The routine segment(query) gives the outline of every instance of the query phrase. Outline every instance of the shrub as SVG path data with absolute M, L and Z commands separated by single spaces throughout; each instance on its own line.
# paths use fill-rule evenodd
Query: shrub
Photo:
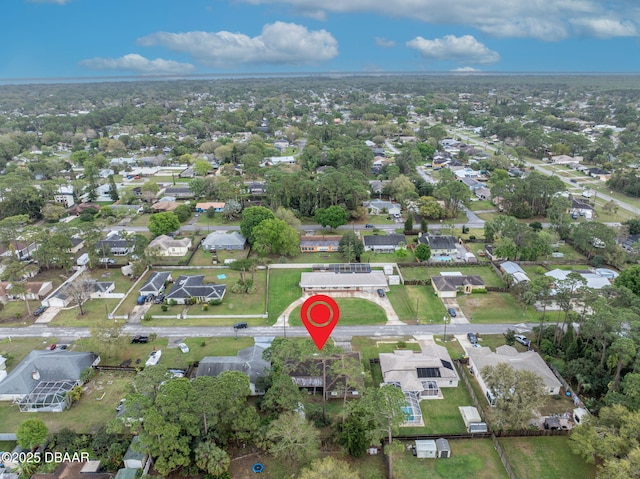
M 168 310 L 168 306 L 166 304 L 162 304 L 161 306 L 161 310 L 164 312 L 166 312 Z
M 396 346 L 397 349 L 406 349 L 407 345 L 405 341 L 398 341 L 398 342 Z
M 469 238 L 470 241 L 472 241 L 476 240 L 476 236 L 474 235 L 470 235 Z
M 212 299 L 208 301 L 208 305 L 212 306 L 216 306 L 222 304 L 222 300 L 218 299 Z
M 172 306 L 173 306 L 177 305 L 177 301 L 174 299 L 170 299 L 169 301 L 169 305 Z
M 202 307 L 202 310 L 206 312 L 207 311 L 209 310 L 209 306 L 208 304 L 204 304 Z
M 152 314 L 150 312 L 146 312 L 143 318 L 144 321 L 151 321 L 152 319 Z
M 82 371 L 80 378 L 80 380 L 84 383 L 88 382 L 89 381 L 95 377 L 96 373 L 95 368 L 94 370 L 91 366 Z

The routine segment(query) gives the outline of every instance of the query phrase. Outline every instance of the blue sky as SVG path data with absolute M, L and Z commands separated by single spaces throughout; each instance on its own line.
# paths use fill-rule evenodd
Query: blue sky
M 5 0 L 0 42 L 0 79 L 27 79 L 127 76 L 132 75 L 172 75 L 283 72 L 373 72 L 418 71 L 431 72 L 464 71 L 503 72 L 640 72 L 640 3 L 636 0 L 360 0 L 113 0 Z

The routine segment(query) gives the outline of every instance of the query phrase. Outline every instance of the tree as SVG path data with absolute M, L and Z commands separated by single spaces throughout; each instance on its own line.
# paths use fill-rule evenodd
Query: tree
M 62 205 L 58 204 L 49 203 L 44 205 L 42 209 L 42 215 L 44 220 L 50 222 L 55 222 L 59 220 L 63 217 L 67 215 L 66 209 Z
M 269 442 L 269 452 L 279 459 L 295 464 L 301 461 L 308 461 L 313 458 L 318 454 L 319 444 L 319 431 L 309 422 L 296 412 L 285 412 L 272 422 L 267 432 L 267 439 Z
M 285 221 L 288 225 L 293 227 L 297 229 L 302 223 L 300 219 L 296 217 L 295 213 L 291 210 L 279 206 L 275 213 L 275 218 Z
M 270 219 L 274 219 L 275 217 L 272 211 L 267 208 L 260 206 L 253 206 L 245 209 L 242 213 L 242 217 L 240 225 L 240 229 L 243 235 L 251 245 L 255 242 L 255 238 L 253 231 L 263 220 Z
M 415 250 L 415 257 L 421 261 L 425 261 L 429 260 L 431 256 L 431 252 L 430 248 L 427 244 L 422 243 L 418 244 Z
M 404 230 L 407 231 L 412 231 L 413 229 L 413 215 L 410 211 L 407 216 L 407 218 L 404 224 Z
M 242 210 L 242 208 L 239 202 L 230 198 L 225 204 L 222 212 L 224 216 L 227 220 L 232 220 L 238 217 L 238 216 Z
M 109 188 L 108 192 L 110 197 L 114 202 L 119 200 L 120 198 L 115 180 L 113 175 L 109 175 Z
M 338 248 L 339 253 L 344 257 L 345 261 L 349 263 L 359 259 L 364 251 L 364 246 L 361 239 L 352 231 L 349 231 L 344 234 L 340 240 Z
M 377 410 L 379 424 L 386 433 L 389 447 L 384 449 L 389 458 L 388 473 L 389 477 L 392 477 L 393 463 L 393 454 L 392 450 L 393 434 L 406 419 L 403 409 L 406 403 L 406 399 L 402 390 L 392 385 L 385 385 L 374 391 L 372 400 Z
M 470 197 L 470 191 L 466 185 L 456 180 L 441 181 L 435 192 L 436 197 L 444 201 L 445 205 L 445 210 L 449 218 L 455 218 L 457 215 L 461 204 L 467 205 Z
M 43 420 L 38 418 L 32 418 L 24 421 L 19 425 L 16 431 L 17 442 L 24 450 L 31 450 L 38 446 L 43 445 L 48 436 L 49 432 Z
M 195 462 L 198 468 L 217 478 L 221 475 L 228 471 L 231 462 L 229 454 L 223 449 L 216 446 L 215 442 L 211 441 L 203 441 L 198 443 L 194 451 Z
M 333 229 L 335 229 L 339 226 L 346 224 L 347 214 L 344 208 L 337 206 L 331 206 L 327 208 L 321 208 L 317 209 L 314 216 L 314 220 L 324 227 L 329 226 Z
M 202 178 L 198 177 L 196 178 L 192 178 L 188 183 L 190 191 L 191 191 L 195 198 L 200 198 L 204 196 L 207 190 L 207 182 Z
M 623 270 L 615 280 L 615 286 L 623 286 L 627 288 L 635 294 L 635 295 L 640 296 L 640 265 L 634 265 L 636 266 L 631 266 Z
M 145 201 L 150 201 L 155 198 L 160 190 L 160 188 L 156 181 L 146 181 L 141 187 L 142 196 Z
M 346 415 L 346 408 L 348 393 L 350 388 L 359 389 L 363 383 L 363 373 L 362 364 L 355 358 L 342 354 L 339 360 L 333 361 L 330 370 L 331 374 L 337 379 L 341 379 L 343 390 L 343 422 L 345 421 Z
M 609 388 L 614 391 L 618 390 L 620 383 L 622 369 L 633 361 L 636 355 L 636 344 L 632 339 L 624 337 L 620 337 L 613 342 L 610 349 L 610 354 L 608 359 L 609 367 L 616 367 L 613 383 Z
M 359 479 L 360 477 L 359 473 L 351 469 L 350 465 L 346 462 L 337 459 L 332 456 L 327 456 L 321 459 L 317 459 L 313 460 L 309 468 L 303 469 L 299 477 L 301 479 L 324 479 L 328 478 L 339 479 Z
M 180 204 L 182 205 L 177 206 L 173 212 L 177 217 L 181 224 L 187 221 L 191 216 L 192 212 L 190 206 L 185 204 Z
M 212 168 L 212 166 L 208 161 L 204 160 L 197 160 L 193 166 L 193 169 L 196 175 L 201 176 L 205 176 Z
M 302 400 L 302 396 L 298 387 L 292 380 L 289 374 L 278 373 L 271 374 L 271 384 L 268 388 L 260 404 L 261 411 L 271 414 L 279 414 L 288 411 L 292 411 L 296 409 Z
M 507 363 L 501 363 L 495 366 L 487 366 L 482 369 L 481 374 L 488 389 L 494 398 L 496 407 L 492 410 L 496 427 L 503 429 L 518 429 L 525 428 L 530 420 L 534 415 L 533 408 L 537 406 L 543 395 L 543 383 L 541 378 L 534 373 L 524 370 L 514 370 L 512 366 Z
M 68 292 L 73 301 L 79 306 L 80 311 L 80 315 L 84 315 L 85 313 L 83 306 L 85 302 L 89 299 L 92 292 L 94 291 L 93 286 L 94 281 L 86 271 L 77 276 L 73 281 L 68 284 Z
M 253 247 L 259 255 L 274 254 L 293 256 L 299 252 L 300 240 L 297 230 L 288 225 L 283 220 L 275 219 L 265 219 L 252 230 L 252 235 L 254 240 Z
M 153 233 L 156 236 L 170 233 L 176 231 L 180 228 L 180 219 L 172 212 L 162 212 L 158 213 L 152 214 L 149 220 L 149 231 Z

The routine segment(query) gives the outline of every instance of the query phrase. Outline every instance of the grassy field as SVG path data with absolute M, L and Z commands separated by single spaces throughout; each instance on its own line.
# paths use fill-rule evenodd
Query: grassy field
M 439 322 L 445 313 L 445 309 L 443 304 L 434 294 L 434 290 L 430 285 L 426 286 L 402 286 L 391 286 L 388 296 L 394 309 L 401 320 L 410 323 L 416 323 L 417 318 L 420 323 L 427 324 L 435 322 Z
M 441 388 L 443 399 L 424 400 L 420 402 L 425 427 L 401 427 L 401 434 L 414 434 L 418 435 L 423 434 L 451 434 L 464 433 L 466 428 L 458 407 L 461 406 L 469 406 L 473 405 L 471 398 L 464 384 L 460 383 L 459 387 L 453 388 Z
M 402 274 L 405 280 L 429 280 L 433 276 L 439 276 L 441 272 L 460 272 L 465 275 L 477 275 L 481 277 L 487 286 L 498 287 L 503 287 L 504 283 L 501 279 L 490 266 L 449 267 L 445 266 L 441 267 L 427 267 L 419 266 L 417 267 L 409 267 L 401 268 Z
M 69 309 L 61 310 L 49 324 L 54 327 L 62 327 L 66 326 L 79 327 L 90 327 L 99 320 L 106 319 L 117 305 L 120 299 L 91 299 L 83 304 L 83 310 L 85 314 L 80 315 L 80 308 L 76 306 Z
M 208 251 L 203 250 L 202 248 L 199 248 L 193 256 L 190 262 L 190 266 L 211 266 L 212 264 L 213 255 Z M 224 261 L 228 259 L 243 259 L 247 257 L 248 249 L 243 250 L 221 250 L 217 252 L 217 257 L 218 265 L 224 265 Z
M 519 479 L 535 479 L 539 478 L 552 479 L 587 479 L 595 477 L 595 466 L 587 464 L 581 457 L 573 454 L 569 449 L 568 437 L 553 437 L 505 438 L 499 440 L 513 468 L 516 475 Z
M 491 201 L 487 200 L 480 200 L 476 201 L 471 201 L 469 204 L 468 208 L 472 211 L 491 210 L 497 209 L 497 208 Z
M 406 451 L 394 457 L 393 479 L 400 479 L 508 479 L 507 475 L 490 438 L 480 440 L 467 440 L 449 441 L 452 452 L 451 457 L 446 459 L 418 459 L 412 455 L 410 451 Z
M 302 271 L 309 271 L 307 270 L 299 270 L 275 269 L 270 271 L 269 275 L 268 310 L 269 320 L 271 324 L 275 323 L 279 315 L 293 302 L 301 297 L 302 293 L 301 289 L 299 285 Z
M 116 416 L 115 408 L 119 401 L 126 393 L 126 388 L 133 378 L 132 373 L 112 372 L 105 372 L 97 375 L 88 385 L 80 400 L 67 410 L 62 412 L 40 412 L 36 416 L 44 421 L 50 432 L 56 432 L 66 427 L 79 432 L 90 432 L 99 426 L 105 424 Z M 17 405 L 5 402 L 0 402 L 0 423 L 3 432 L 15 432 L 21 422 L 34 416 L 24 413 L 20 413 Z
M 336 298 L 336 302 L 340 310 L 340 325 L 344 326 L 349 325 L 378 325 L 387 323 L 387 318 L 383 309 L 379 306 L 367 300 L 358 298 Z M 292 326 L 301 326 L 300 313 L 301 307 L 299 306 L 293 310 L 289 316 L 289 324 Z
M 483 294 L 458 295 L 457 302 L 471 323 L 511 323 L 534 322 L 538 321 L 538 314 L 534 309 L 530 308 L 526 309 L 518 303 L 510 293 L 505 293 L 492 292 Z

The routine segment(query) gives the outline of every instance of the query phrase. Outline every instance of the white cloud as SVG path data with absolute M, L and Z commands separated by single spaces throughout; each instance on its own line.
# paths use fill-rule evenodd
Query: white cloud
M 637 26 L 629 21 L 622 21 L 618 19 L 608 18 L 580 18 L 571 21 L 572 25 L 580 32 L 587 35 L 602 38 L 607 38 L 629 36 L 638 36 L 638 30 Z
M 192 72 L 195 67 L 189 63 L 182 63 L 171 60 L 160 59 L 150 60 L 138 54 L 128 54 L 118 58 L 92 58 L 81 61 L 80 64 L 88 68 L 96 70 L 118 70 L 131 71 L 143 74 L 180 74 Z
M 405 17 L 433 24 L 470 26 L 488 34 L 497 36 L 525 38 L 530 37 L 548 41 L 560 40 L 574 34 L 590 34 L 602 37 L 605 31 L 608 36 L 628 36 L 632 30 L 636 36 L 640 23 L 640 15 L 632 10 L 631 1 L 613 0 L 530 0 L 526 1 L 508 0 L 458 0 L 451 2 L 443 2 L 439 0 L 345 0 L 330 2 L 323 0 L 238 0 L 250 4 L 270 4 L 289 5 L 295 12 L 320 18 L 327 12 L 341 13 L 364 12 L 373 12 L 389 17 Z M 611 25 L 596 25 L 587 29 L 585 23 L 597 24 L 606 18 L 620 25 L 616 28 Z
M 463 67 L 462 67 L 451 70 L 453 72 L 479 72 L 482 71 L 475 68 L 467 66 Z
M 393 40 L 388 40 L 384 38 L 380 37 L 376 37 L 375 40 L 375 44 L 378 46 L 387 48 L 392 47 L 396 45 L 396 42 Z
M 159 32 L 138 39 L 138 44 L 145 46 L 162 46 L 174 51 L 188 53 L 197 61 L 206 65 L 218 67 L 227 67 L 239 64 L 311 64 L 331 59 L 338 55 L 338 41 L 326 30 L 309 31 L 305 26 L 290 23 L 276 22 L 264 26 L 260 35 L 252 38 L 244 34 L 224 31 L 216 32 L 195 32 L 177 33 Z
M 500 58 L 498 53 L 489 49 L 483 44 L 477 41 L 473 36 L 469 35 L 458 37 L 451 35 L 447 35 L 433 40 L 425 39 L 419 36 L 405 44 L 409 47 L 418 50 L 423 57 L 429 59 L 452 61 L 463 63 L 488 64 L 496 63 Z

